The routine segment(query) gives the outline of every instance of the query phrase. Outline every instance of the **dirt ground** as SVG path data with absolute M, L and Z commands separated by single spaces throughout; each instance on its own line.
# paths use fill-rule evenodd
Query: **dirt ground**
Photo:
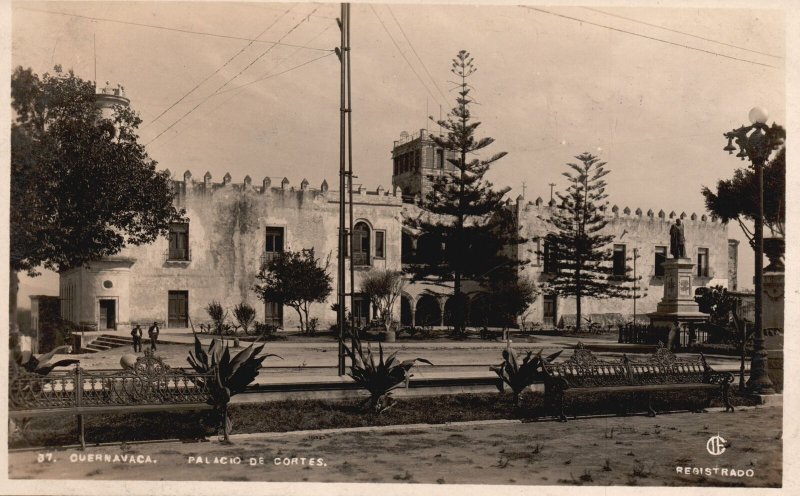
M 668 414 L 652 418 L 641 416 L 573 419 L 566 423 L 543 422 L 423 427 L 404 426 L 365 431 L 243 435 L 234 437 L 234 445 L 223 445 L 217 439 L 199 443 L 168 442 L 87 448 L 86 452 L 70 449 L 9 452 L 9 477 L 27 479 L 267 481 L 509 484 L 532 485 L 647 485 L 780 487 L 782 478 L 782 437 L 781 406 L 740 408 L 735 414 L 721 412 Z M 724 452 L 714 457 L 707 449 L 708 440 L 717 434 L 726 440 Z M 144 463 L 104 461 L 103 456 L 126 455 Z M 707 470 L 709 474 L 678 474 L 678 466 Z M 731 470 L 745 476 L 729 476 Z M 99 457 L 100 461 L 87 459 L 83 456 Z M 240 463 L 231 463 L 230 458 L 238 458 Z

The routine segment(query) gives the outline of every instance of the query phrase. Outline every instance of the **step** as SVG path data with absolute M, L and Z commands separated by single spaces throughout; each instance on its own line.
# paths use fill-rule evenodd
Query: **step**
M 109 338 L 105 338 L 101 337 L 91 342 L 94 343 L 101 343 L 106 345 L 117 346 L 122 346 L 131 344 L 133 340 L 128 340 L 128 341 L 116 339 Z

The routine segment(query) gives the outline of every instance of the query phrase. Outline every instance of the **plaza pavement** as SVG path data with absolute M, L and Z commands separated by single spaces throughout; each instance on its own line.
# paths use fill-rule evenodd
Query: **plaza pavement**
M 780 487 L 782 476 L 782 409 L 778 406 L 741 407 L 734 414 L 712 409 L 707 413 L 677 413 L 651 418 L 644 416 L 581 418 L 564 423 L 549 421 L 522 423 L 518 421 L 492 421 L 443 425 L 412 425 L 320 431 L 232 435 L 233 445 L 222 445 L 218 439 L 197 443 L 163 442 L 90 446 L 83 452 L 73 448 L 22 450 L 9 452 L 9 477 L 30 479 L 121 480 L 135 481 L 174 480 L 300 482 L 363 482 L 451 484 L 714 486 Z M 719 455 L 710 454 L 706 443 L 717 434 L 725 440 L 725 450 Z M 125 456 L 152 463 L 112 462 L 114 455 Z M 52 461 L 38 462 L 49 453 Z M 691 473 L 697 468 L 710 473 Z

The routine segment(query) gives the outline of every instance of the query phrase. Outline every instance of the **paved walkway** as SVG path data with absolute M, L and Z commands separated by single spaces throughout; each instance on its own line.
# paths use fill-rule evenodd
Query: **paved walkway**
M 462 425 L 408 425 L 389 428 L 270 434 L 233 435 L 234 445 L 222 445 L 217 439 L 201 443 L 164 442 L 88 447 L 84 453 L 75 449 L 35 450 L 8 453 L 10 478 L 149 481 L 154 480 L 359 482 L 457 484 L 715 486 L 777 487 L 782 483 L 782 417 L 780 407 L 743 407 L 733 414 L 713 410 L 708 413 L 675 413 L 652 418 L 641 416 L 589 418 L 560 422 L 485 422 Z M 718 434 L 726 441 L 724 453 L 716 457 L 708 452 L 707 441 Z M 695 470 L 709 469 L 709 473 L 691 473 Z M 50 457 L 40 464 L 37 456 Z

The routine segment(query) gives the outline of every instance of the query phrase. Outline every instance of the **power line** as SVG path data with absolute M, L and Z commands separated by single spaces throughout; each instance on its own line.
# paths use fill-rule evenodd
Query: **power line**
M 584 9 L 610 16 L 664 30 L 688 36 L 702 40 L 730 47 L 739 49 L 758 54 L 780 59 L 785 59 L 783 57 L 760 51 L 754 50 L 744 47 L 719 41 L 693 34 L 677 30 L 635 19 L 615 14 L 598 9 L 587 7 L 582 7 Z
M 643 38 L 668 44 L 709 54 L 730 59 L 766 67 L 774 68 L 778 69 L 779 67 L 767 64 L 739 58 L 727 55 L 674 42 L 669 41 L 662 39 L 609 26 L 593 22 L 588 21 L 578 18 L 556 13 L 549 11 L 529 6 L 520 6 L 522 7 L 531 10 L 583 23 Z
M 447 100 L 446 96 L 438 85 L 423 61 L 415 49 L 414 46 L 406 34 L 401 23 L 397 19 L 391 8 L 391 6 L 387 4 L 386 6 L 395 22 L 398 26 L 403 36 L 410 47 L 412 51 L 417 58 L 437 90 L 444 99 Z
M 299 47 L 299 45 L 262 40 L 230 35 L 225 35 L 213 33 L 196 31 L 184 29 L 126 21 L 104 18 L 100 18 L 62 12 L 18 7 L 16 9 L 34 12 L 45 13 L 80 18 L 95 21 L 99 21 L 129 25 L 178 32 L 186 34 L 191 34 L 207 36 L 228 39 L 278 45 L 290 47 Z M 308 47 L 303 47 L 309 50 L 322 51 L 333 51 L 325 48 Z
M 269 47 L 234 76 L 227 81 L 214 93 L 215 95 L 237 78 L 244 72 L 269 53 L 277 45 L 274 44 Z M 317 6 L 310 14 L 303 18 L 279 39 L 279 42 L 295 31 L 298 27 L 309 19 L 321 6 Z
M 219 91 L 211 96 L 215 96 L 239 90 L 256 83 L 279 75 L 289 71 L 288 70 L 283 72 L 274 74 L 266 74 L 256 79 L 245 84 Z M 209 116 L 221 107 L 237 96 L 237 94 L 233 94 L 229 98 L 225 99 L 205 114 Z M 291 70 L 297 69 L 333 54 L 329 53 L 320 57 L 310 60 L 292 68 Z M 316 35 L 305 44 L 309 44 L 321 36 L 331 28 L 334 24 L 330 24 Z M 291 58 L 299 52 L 302 48 L 299 48 L 277 63 L 275 67 L 279 67 L 282 63 Z M 172 136 L 167 142 L 168 143 L 176 136 L 182 132 L 182 129 Z
M 411 69 L 414 74 L 420 82 L 431 97 L 436 101 L 441 103 L 435 95 L 431 91 L 423 80 L 414 68 L 406 56 L 402 51 L 399 45 L 389 30 L 372 5 L 370 4 L 369 6 L 373 13 L 379 21 L 402 57 Z
M 156 121 L 166 113 L 177 105 L 212 77 L 219 73 L 223 69 L 231 62 L 256 42 L 253 40 L 231 57 L 227 61 L 181 97 L 158 115 L 145 126 L 148 126 Z M 293 5 L 277 18 L 264 30 L 256 37 L 256 39 L 262 36 L 295 7 Z
M 268 49 L 263 52 L 232 78 L 229 79 L 213 93 L 205 98 L 152 139 L 144 146 L 148 145 L 159 138 L 178 123 L 191 114 L 198 108 L 211 98 L 216 95 L 232 81 L 237 78 L 245 71 L 271 51 L 277 44 L 272 44 Z M 303 18 L 278 40 L 279 41 L 283 39 L 294 31 L 299 26 L 308 19 L 310 18 L 310 15 L 317 11 L 321 7 L 317 6 L 310 14 Z M 331 51 L 327 54 L 330 55 Z

